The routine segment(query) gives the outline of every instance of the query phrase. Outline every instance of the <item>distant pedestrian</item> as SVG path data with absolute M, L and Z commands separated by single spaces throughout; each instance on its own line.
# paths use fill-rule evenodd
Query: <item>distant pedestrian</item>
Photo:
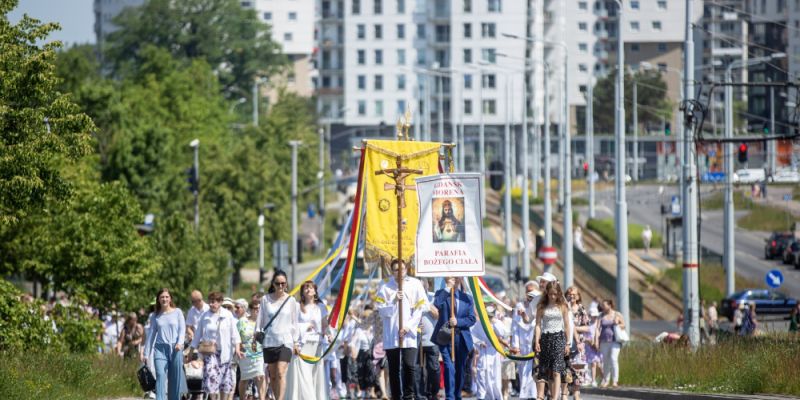
M 718 316 L 717 306 L 717 302 L 714 300 L 708 308 L 707 314 L 709 331 L 713 338 L 717 333 L 719 325 Z
M 738 335 L 741 329 L 743 322 L 744 315 L 746 304 L 742 301 L 738 306 L 733 315 L 733 321 L 734 333 Z
M 182 394 L 187 391 L 183 368 L 183 350 L 185 334 L 185 321 L 182 311 L 175 307 L 171 294 L 167 288 L 162 288 L 158 293 L 154 312 L 149 316 L 149 329 L 146 333 L 147 342 L 145 346 L 141 362 L 148 362 L 148 365 L 154 365 L 156 382 L 156 400 L 179 400 Z
M 583 241 L 583 237 L 582 230 L 580 226 L 576 226 L 573 237 L 574 237 L 574 247 L 581 251 L 585 251 Z
M 645 229 L 643 230 L 641 235 L 644 247 L 645 253 L 649 252 L 650 247 L 653 234 L 651 229 L 649 225 L 646 225 Z
M 142 325 L 138 323 L 138 318 L 136 312 L 132 312 L 128 314 L 119 339 L 116 352 L 118 354 L 127 358 L 135 358 L 140 354 L 140 350 L 144 337 L 144 329 Z
M 798 303 L 792 310 L 790 315 L 790 319 L 789 332 L 797 334 L 800 330 L 800 303 Z
M 625 323 L 620 313 L 615 310 L 613 301 L 609 299 L 603 302 L 601 307 L 602 311 L 602 315 L 595 327 L 595 347 L 599 347 L 603 355 L 603 368 L 604 376 L 600 387 L 606 387 L 611 383 L 613 387 L 618 387 L 619 371 L 619 355 L 621 348 L 621 344 L 617 339 L 615 333 L 615 329 L 618 325 L 621 329 L 625 329 Z
M 749 304 L 749 308 L 746 308 L 742 319 L 742 325 L 738 335 L 742 336 L 754 336 L 757 334 L 758 324 L 756 313 L 756 306 L 754 302 Z

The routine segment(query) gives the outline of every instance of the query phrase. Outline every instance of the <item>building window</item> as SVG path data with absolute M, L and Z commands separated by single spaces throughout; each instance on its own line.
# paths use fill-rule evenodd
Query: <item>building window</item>
M 405 25 L 403 24 L 397 24 L 396 28 L 397 38 L 398 39 L 404 39 L 405 37 Z
M 464 38 L 471 38 L 472 36 L 471 27 L 472 27 L 471 23 L 464 23 L 463 26 L 463 34 Z
M 640 5 L 638 0 L 631 0 L 630 3 L 631 10 L 632 9 L 638 10 L 640 9 Z
M 249 1 L 243 1 L 239 4 L 244 8 L 248 8 L 252 6 L 252 3 Z
M 502 7 L 501 0 L 488 0 L 487 4 L 488 6 L 487 8 L 488 12 L 498 12 L 498 13 L 502 11 Z
M 588 68 L 586 64 L 581 63 L 581 64 L 578 65 L 579 72 L 583 72 L 584 73 L 588 71 Z
M 466 115 L 471 115 L 472 113 L 472 101 L 470 100 L 464 100 L 463 105 L 463 113 Z
M 404 14 L 405 12 L 405 0 L 397 0 L 396 7 L 397 13 L 400 14 Z
M 496 49 L 492 48 L 486 48 L 482 49 L 482 60 L 491 63 L 495 63 L 496 61 Z
M 397 110 L 398 114 L 403 114 L 406 110 L 406 104 L 405 100 L 398 100 L 397 103 Z
M 383 89 L 383 76 L 381 75 L 375 75 L 374 78 L 374 90 L 378 91 L 382 91 Z
M 667 8 L 667 1 L 665 0 L 659 0 L 658 2 L 657 0 L 657 5 L 658 9 L 662 10 L 666 10 Z
M 587 23 L 585 22 L 579 22 L 578 25 L 578 29 L 581 31 L 587 31 Z
M 472 87 L 472 75 L 470 74 L 464 74 L 463 77 L 464 81 L 463 82 L 464 89 L 471 89 Z
M 373 6 L 373 13 L 376 15 L 378 15 L 382 14 L 382 0 L 372 0 L 374 1 Z
M 419 23 L 421 24 L 417 24 L 416 31 L 416 35 L 418 39 L 423 39 L 426 37 L 425 24 Z
M 375 64 L 378 65 L 382 65 L 383 61 L 383 55 L 382 50 L 379 49 L 374 51 Z
M 666 43 L 658 43 L 657 47 L 659 52 L 661 52 L 662 53 L 667 51 L 667 47 Z
M 291 41 L 293 40 L 293 36 L 292 33 L 286 32 L 288 33 L 284 33 L 284 41 Z
M 496 75 L 494 74 L 484 74 L 482 77 L 482 87 L 486 89 L 495 89 L 496 87 Z
M 472 53 L 471 49 L 463 49 L 463 62 L 466 63 L 472 63 Z
M 358 103 L 358 115 L 361 116 L 365 116 L 366 114 L 366 101 L 362 100 L 359 100 Z
M 658 70 L 662 72 L 667 72 L 667 69 L 668 67 L 666 63 L 658 63 L 657 66 Z
M 580 1 L 578 4 L 579 11 L 580 10 L 584 11 L 588 10 L 588 5 L 586 1 Z
M 296 21 L 297 19 L 297 13 L 295 12 L 289 12 L 288 15 L 288 19 L 291 21 Z
M 376 100 L 375 103 L 375 115 L 379 117 L 382 117 L 383 115 L 383 101 L 381 100 Z
M 639 43 L 632 43 L 631 46 L 631 51 L 635 52 L 639 52 L 640 48 Z
M 374 27 L 374 33 L 375 39 L 382 39 L 382 25 L 378 24 L 375 24 Z
M 470 0 L 463 0 L 463 12 L 466 13 L 471 13 L 472 7 L 472 1 Z
M 360 0 L 352 0 L 351 9 L 351 14 L 354 15 L 359 15 L 360 13 Z
M 397 52 L 397 61 L 398 65 L 405 65 L 406 61 L 406 54 L 405 49 L 398 49 Z
M 483 23 L 481 24 L 482 36 L 484 38 L 495 38 L 496 36 L 496 24 L 494 23 Z
M 418 50 L 417 53 L 417 65 L 425 65 L 426 63 L 426 55 L 425 50 Z
M 400 90 L 405 90 L 406 88 L 406 78 L 404 74 L 402 74 L 397 76 L 397 89 Z
M 357 81 L 358 89 L 361 90 L 365 90 L 366 88 L 366 76 L 364 75 L 358 75 L 357 77 Z
M 264 12 L 263 15 L 263 19 L 266 20 L 272 20 L 272 13 L 270 12 Z
M 630 23 L 630 27 L 632 31 L 638 32 L 640 29 L 640 25 L 638 21 L 631 21 Z
M 446 42 L 450 41 L 450 25 L 436 25 L 435 30 L 435 36 L 436 42 Z
M 357 27 L 357 39 L 365 39 L 366 37 L 366 29 L 364 24 L 358 24 Z
M 491 99 L 493 100 L 483 100 L 483 114 L 490 115 L 495 115 L 496 113 L 496 100 Z
M 365 65 L 366 63 L 366 59 L 365 50 L 357 50 L 357 61 L 358 65 Z
M 653 30 L 660 31 L 662 30 L 662 25 L 660 21 L 654 21 L 653 20 L 652 25 Z
M 579 43 L 578 45 L 579 51 L 584 52 L 588 52 L 588 47 L 587 43 Z

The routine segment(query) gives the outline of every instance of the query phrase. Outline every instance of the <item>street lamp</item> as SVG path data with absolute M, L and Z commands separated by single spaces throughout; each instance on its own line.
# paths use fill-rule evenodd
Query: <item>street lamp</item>
M 194 200 L 194 219 L 195 231 L 199 231 L 199 161 L 199 147 L 200 143 L 199 139 L 194 139 L 188 144 L 193 150 L 193 166 L 194 164 L 193 172 L 194 186 L 193 190 Z
M 252 105 L 253 103 L 252 117 L 253 125 L 258 127 L 259 121 L 258 99 L 259 97 L 259 85 L 268 83 L 268 78 L 264 77 L 255 79 L 252 88 Z
M 244 97 L 241 97 L 229 107 L 229 114 L 232 114 L 235 108 L 240 105 L 246 102 L 248 100 Z
M 266 203 L 262 208 L 258 217 L 257 224 L 259 228 L 259 286 L 263 285 L 263 278 L 265 273 L 264 252 L 265 254 L 264 239 L 264 228 L 265 220 L 264 211 L 272 211 L 275 207 L 275 203 Z
M 302 144 L 302 141 L 294 140 L 288 142 L 292 149 L 291 160 L 291 234 L 292 238 L 291 249 L 291 262 L 292 268 L 291 275 L 292 285 L 295 285 L 295 272 L 297 268 L 298 252 L 298 223 L 297 219 L 298 210 L 297 203 L 298 199 L 297 186 L 297 154 L 298 146 Z

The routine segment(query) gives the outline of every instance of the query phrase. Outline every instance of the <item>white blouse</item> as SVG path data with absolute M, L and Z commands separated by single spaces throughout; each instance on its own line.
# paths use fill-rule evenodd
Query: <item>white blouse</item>
M 312 304 L 305 306 L 305 313 L 302 306 L 301 308 L 298 304 L 299 309 L 298 318 L 298 325 L 299 333 L 302 342 L 306 342 L 310 340 L 319 341 L 320 336 L 325 332 L 323 325 L 324 319 L 327 315 L 327 310 L 322 302 L 316 304 Z
M 192 342 L 191 347 L 198 348 L 201 341 L 214 341 L 218 346 L 218 350 L 220 353 L 220 362 L 224 364 L 231 362 L 236 348 L 241 341 L 238 330 L 236 327 L 236 320 L 231 312 L 221 307 L 216 314 L 210 311 L 203 312 L 198 321 L 198 326 Z
M 256 322 L 256 330 L 264 332 L 264 340 L 262 344 L 264 348 L 285 346 L 292 350 L 295 344 L 301 345 L 302 343 L 298 326 L 299 309 L 299 305 L 294 297 L 284 298 L 273 301 L 271 295 L 267 294 L 261 298 L 261 305 Z M 269 328 L 265 332 L 263 327 L 272 320 L 274 315 L 275 317 Z M 277 313 L 284 301 L 287 301 L 279 313 Z

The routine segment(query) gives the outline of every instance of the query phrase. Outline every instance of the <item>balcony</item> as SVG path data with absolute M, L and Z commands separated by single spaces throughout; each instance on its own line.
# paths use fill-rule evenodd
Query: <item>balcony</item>
M 607 9 L 605 8 L 601 8 L 599 9 L 594 9 L 594 15 L 598 17 L 598 18 L 602 20 L 606 20 L 609 18 L 609 14 Z
M 607 41 L 609 38 L 609 32 L 606 30 L 599 30 L 595 32 L 595 36 L 599 39 L 603 41 Z
M 342 47 L 342 43 L 333 39 L 327 38 L 326 38 L 322 40 L 321 45 L 323 48 L 327 49 L 336 48 L 340 48 Z
M 321 16 L 321 22 L 340 22 L 344 19 L 344 14 L 343 10 L 338 10 L 335 12 L 331 10 L 323 10 Z
M 609 57 L 609 55 L 608 51 L 604 50 L 598 50 L 594 52 L 597 58 L 603 61 L 607 61 Z
M 320 95 L 342 95 L 343 93 L 343 88 L 339 87 L 324 87 L 322 88 L 318 88 L 317 90 L 317 94 Z

